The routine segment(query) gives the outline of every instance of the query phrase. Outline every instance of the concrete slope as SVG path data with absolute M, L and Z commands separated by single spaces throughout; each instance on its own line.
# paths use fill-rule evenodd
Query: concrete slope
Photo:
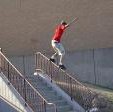
M 46 100 L 52 103 L 54 103 L 58 106 L 57 107 L 58 112 L 77 112 L 73 110 L 72 106 L 67 103 L 67 102 L 62 96 L 58 95 L 56 91 L 51 88 L 53 87 L 51 87 L 39 77 L 35 76 L 27 76 L 27 78 L 31 84 L 35 87 Z M 47 109 L 47 112 L 51 112 L 54 110 L 50 109 Z M 34 102 L 34 106 L 37 106 L 36 102 L 35 104 Z

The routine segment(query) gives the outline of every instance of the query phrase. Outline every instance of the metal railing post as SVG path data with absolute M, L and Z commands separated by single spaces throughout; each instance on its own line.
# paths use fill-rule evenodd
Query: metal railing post
M 52 66 L 50 62 L 50 72 L 51 84 L 52 82 Z
M 1 53 L 2 52 L 2 48 L 0 48 Z
M 44 112 L 46 112 L 46 104 L 44 100 Z
M 9 62 L 7 66 L 8 68 L 7 67 L 8 72 L 7 70 L 8 74 L 8 79 L 10 82 L 10 78 L 9 67 Z
M 0 73 L 2 70 L 2 57 L 0 53 Z M 2 49 L 0 47 L 0 52 L 2 52 Z
M 55 110 L 55 112 L 57 112 L 57 108 L 55 104 L 54 106 Z
M 35 69 L 39 68 L 38 67 L 38 54 L 36 52 L 35 57 Z
M 26 101 L 27 101 L 26 94 L 26 81 L 24 77 L 24 86 L 23 91 L 25 103 L 25 106 L 27 106 Z
M 71 96 L 70 94 L 71 98 L 71 101 L 73 99 L 73 95 L 72 92 L 73 94 L 72 87 L 72 78 L 70 76 L 70 90 Z

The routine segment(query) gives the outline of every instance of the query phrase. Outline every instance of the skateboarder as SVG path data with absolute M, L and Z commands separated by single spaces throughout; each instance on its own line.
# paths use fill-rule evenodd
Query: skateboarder
M 59 65 L 59 66 L 61 69 L 65 69 L 67 68 L 63 65 L 62 60 L 63 62 L 63 58 L 65 54 L 65 50 L 62 44 L 61 43 L 61 38 L 66 28 L 69 27 L 71 23 L 72 23 L 76 20 L 77 22 L 77 18 L 76 18 L 68 24 L 64 21 L 61 21 L 61 24 L 57 26 L 56 31 L 55 29 L 55 33 L 53 37 L 51 42 L 52 46 L 55 51 L 55 54 L 52 55 L 50 59 L 50 61 L 55 62 L 55 56 L 58 55 L 60 56 Z

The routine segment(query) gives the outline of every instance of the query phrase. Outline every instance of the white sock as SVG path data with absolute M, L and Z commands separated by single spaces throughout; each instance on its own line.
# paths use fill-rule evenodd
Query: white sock
M 63 65 L 62 62 L 63 56 L 61 54 L 60 57 L 59 65 Z

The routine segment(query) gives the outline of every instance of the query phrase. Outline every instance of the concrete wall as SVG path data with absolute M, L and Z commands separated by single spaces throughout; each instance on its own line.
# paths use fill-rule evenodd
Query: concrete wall
M 113 88 L 113 58 L 113 48 L 108 48 L 106 49 L 99 49 L 83 51 L 79 51 L 75 53 L 71 53 L 66 56 L 66 61 L 65 61 L 67 68 L 75 73 L 74 77 L 76 77 L 80 80 L 86 82 L 88 82 L 99 85 L 106 87 Z
M 65 64 L 68 70 L 74 73 L 75 74 L 71 74 L 79 80 L 85 82 L 87 82 L 100 85 L 106 87 L 113 88 L 113 55 L 113 48 L 105 48 L 107 49 L 102 49 L 88 50 L 72 52 L 72 53 L 67 52 L 66 56 L 65 57 Z M 10 58 L 11 60 L 22 73 L 28 75 L 28 74 L 31 75 L 33 74 L 35 67 L 35 61 L 34 56 L 22 56 L 18 57 L 12 57 Z M 50 55 L 49 53 L 48 57 Z
M 32 75 L 34 73 L 35 67 L 35 57 L 32 55 L 28 56 L 17 56 L 9 57 L 10 60 L 16 67 L 23 75 Z
M 16 112 L 19 111 L 17 112 L 33 112 L 31 108 L 27 105 L 26 107 L 25 105 L 25 101 L 24 100 L 12 85 L 11 83 L 9 86 L 8 81 L 4 74 L 1 72 L 0 75 L 0 98 L 4 98 L 10 106 L 6 105 L 4 105 L 6 104 L 2 102 L 1 104 L 0 102 L 0 112 L 2 111 L 5 112 L 3 111 L 8 112 Z M 7 107 L 5 108 L 2 107 L 1 109 L 2 104 L 3 105 Z M 11 110 L 7 111 L 8 107 L 10 109 Z M 13 111 L 16 109 L 16 110 L 18 111 L 15 111 Z M 15 108 L 14 110 L 13 108 Z M 12 108 L 11 107 L 12 105 Z
M 15 109 L 10 105 L 6 102 L 0 98 L 0 112 L 19 112 Z M 20 112 L 22 112 L 21 110 Z
M 74 24 L 68 29 L 67 30 L 63 36 L 63 40 L 64 44 L 67 48 L 68 51 L 74 51 L 80 49 L 100 48 L 113 47 L 113 0 L 0 0 L 0 47 L 1 47 L 10 55 L 16 55 L 31 54 L 37 51 L 45 52 L 52 51 L 50 43 L 51 43 L 51 39 L 54 33 L 55 28 L 57 24 L 58 24 L 63 20 L 70 22 L 75 16 L 79 17 L 79 19 L 78 23 Z

